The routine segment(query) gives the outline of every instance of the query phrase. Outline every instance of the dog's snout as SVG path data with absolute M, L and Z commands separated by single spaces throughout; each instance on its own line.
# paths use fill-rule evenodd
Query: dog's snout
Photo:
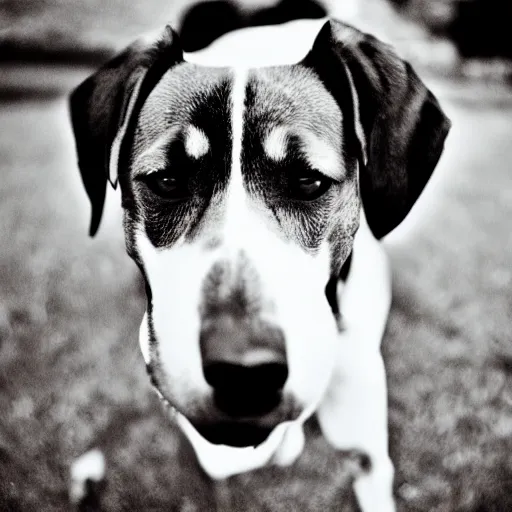
M 208 321 L 206 326 L 202 329 L 200 342 L 203 362 L 203 372 L 206 380 L 213 389 L 215 405 L 223 412 L 233 417 L 250 417 L 261 416 L 270 412 L 280 404 L 283 387 L 286 382 L 288 375 L 284 341 L 284 337 L 280 329 L 261 322 L 238 319 L 226 313 Z
M 273 391 L 282 389 L 286 381 L 288 374 L 287 364 L 278 362 L 262 364 L 251 366 L 238 365 L 229 363 L 215 362 L 204 368 L 205 379 L 214 389 L 225 391 L 230 389 L 235 383 L 241 388 L 247 391 L 253 391 L 257 392 L 267 389 Z
M 284 334 L 280 328 L 258 318 L 242 317 L 229 313 L 218 313 L 203 320 L 200 336 L 200 342 L 203 364 L 207 365 L 213 362 L 231 363 L 235 365 L 255 366 L 259 364 L 274 363 L 286 363 Z
M 204 368 L 205 379 L 214 389 L 214 401 L 219 410 L 232 417 L 257 417 L 269 413 L 278 406 L 281 400 L 281 392 L 288 375 L 288 370 L 286 364 L 280 363 L 270 363 L 251 366 L 236 365 L 228 363 L 213 363 Z

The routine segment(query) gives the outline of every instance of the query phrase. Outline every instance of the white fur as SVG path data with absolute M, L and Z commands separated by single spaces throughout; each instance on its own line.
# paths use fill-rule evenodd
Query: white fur
M 303 421 L 283 422 L 277 426 L 265 442 L 257 447 L 236 448 L 223 445 L 214 445 L 205 440 L 182 414 L 174 413 L 180 427 L 190 441 L 203 470 L 213 479 L 218 480 L 260 468 L 270 463 L 285 466 L 292 464 L 302 452 L 305 442 L 303 430 Z
M 190 396 L 192 383 L 195 393 L 208 393 L 209 389 L 202 372 L 200 351 L 198 342 L 199 338 L 200 321 L 198 307 L 203 279 L 209 269 L 207 258 L 203 257 L 199 247 L 178 242 L 172 250 L 155 248 L 143 233 L 139 231 L 134 239 L 141 258 L 152 293 L 152 313 L 153 325 L 158 342 L 158 354 L 163 371 L 176 394 L 186 402 Z M 140 344 L 150 361 L 157 356 L 149 350 L 148 338 L 140 340 Z M 145 325 L 140 332 L 147 337 L 148 330 Z M 143 323 L 147 323 L 146 315 Z
M 188 125 L 185 135 L 185 150 L 188 155 L 194 159 L 198 159 L 207 154 L 210 148 L 209 140 L 204 131 L 197 127 L 192 125 Z
M 213 479 L 222 479 L 259 468 L 267 464 L 282 442 L 291 423 L 282 423 L 277 426 L 265 442 L 257 447 L 236 448 L 223 445 L 215 445 L 210 443 L 203 438 L 183 415 L 177 414 L 177 422 L 189 440 L 204 471 Z
M 238 211 L 244 208 L 246 194 L 244 189 L 241 165 L 243 126 L 245 91 L 247 83 L 248 71 L 246 68 L 238 68 L 234 74 L 231 109 L 232 138 L 232 148 L 230 178 L 227 195 L 228 206 L 226 210 Z M 226 212 L 226 222 L 229 222 L 230 217 Z
M 185 53 L 185 59 L 190 62 L 206 66 L 221 67 L 227 66 L 234 67 L 249 67 L 272 66 L 297 63 L 304 57 L 311 48 L 314 40 L 320 29 L 328 19 L 327 18 L 314 20 L 296 20 L 277 26 L 253 27 L 235 31 L 227 34 L 218 39 L 204 50 L 192 53 Z
M 294 134 L 298 135 L 302 145 L 302 150 L 310 166 L 333 179 L 340 180 L 344 177 L 344 167 L 339 152 L 330 144 L 319 137 L 310 131 L 305 129 L 297 129 L 280 125 L 272 128 L 263 141 L 263 146 L 264 150 L 269 157 L 277 162 L 283 160 L 286 156 L 286 147 L 288 136 Z
M 145 312 L 140 326 L 139 333 L 139 344 L 144 360 L 146 364 L 150 364 L 151 360 L 150 340 L 148 323 L 147 312 Z
M 345 331 L 341 334 L 336 357 L 337 365 L 327 393 L 318 409 L 317 414 L 322 431 L 329 443 L 337 449 L 359 450 L 369 456 L 372 466 L 369 473 L 359 476 L 354 486 L 360 507 L 364 511 L 392 512 L 395 508 L 392 494 L 393 466 L 388 456 L 387 413 L 387 389 L 384 364 L 380 352 L 380 344 L 386 324 L 391 301 L 391 282 L 386 253 L 373 237 L 362 214 L 360 227 L 354 242 L 354 255 L 348 279 L 340 294 Z
M 270 131 L 263 142 L 263 146 L 264 150 L 268 157 L 277 162 L 283 160 L 286 156 L 286 147 L 288 131 L 287 127 L 283 126 L 276 126 Z
M 303 150 L 310 166 L 314 169 L 316 169 L 331 178 L 340 181 L 344 176 L 344 169 L 339 152 L 328 143 L 312 133 L 304 130 L 300 134 L 303 141 Z
M 287 343 L 289 377 L 283 391 L 292 393 L 305 407 L 296 427 L 312 415 L 323 397 L 334 368 L 333 354 L 338 340 L 337 328 L 324 295 L 324 284 L 328 278 L 328 259 L 326 250 L 315 257 L 308 256 L 298 248 L 281 241 L 250 213 L 238 211 L 239 224 L 230 223 L 231 234 L 225 233 L 226 244 L 217 251 L 205 253 L 199 245 L 182 245 L 169 250 L 156 250 L 143 235 L 137 235 L 137 244 L 152 291 L 153 323 L 158 341 L 159 359 L 174 393 L 182 397 L 207 393 L 208 387 L 202 373 L 199 346 L 199 316 L 197 307 L 202 280 L 217 258 L 235 257 L 239 249 L 244 249 L 260 274 L 264 296 L 274 300 L 275 310 L 266 312 L 269 317 L 283 329 Z M 194 428 L 181 418 L 180 422 L 190 440 L 205 471 L 214 478 L 220 478 L 259 467 L 278 451 L 279 442 L 286 429 L 279 426 L 266 442 L 254 449 L 246 449 L 212 446 L 197 435 L 189 435 Z M 277 455 L 277 461 L 283 464 L 296 458 L 300 453 L 303 443 L 290 441 L 292 434 L 287 437 L 290 447 L 281 449 L 291 453 Z M 150 361 L 153 356 L 148 348 L 146 318 L 141 329 L 140 343 L 145 359 Z M 301 294 L 296 291 L 296 278 L 300 273 L 302 284 Z M 186 409 L 186 398 L 179 409 Z
M 354 118 L 355 128 L 356 134 L 361 145 L 361 147 L 364 165 L 367 165 L 368 161 L 366 137 L 365 136 L 364 131 L 360 117 L 359 99 L 354 83 L 352 75 L 347 65 L 344 64 L 345 71 L 346 71 L 350 86 L 354 105 Z

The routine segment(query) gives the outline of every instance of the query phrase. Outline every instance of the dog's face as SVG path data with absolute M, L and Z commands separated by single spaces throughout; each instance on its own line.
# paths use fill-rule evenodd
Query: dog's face
M 335 287 L 343 264 L 350 254 L 363 203 L 369 223 L 376 236 L 383 236 L 403 219 L 423 188 L 438 160 L 448 125 L 433 97 L 390 50 L 365 46 L 369 39 L 353 29 L 333 22 L 324 26 L 307 58 L 295 65 L 244 70 L 202 67 L 182 60 L 175 35 L 168 31 L 163 41 L 147 50 L 132 49 L 107 69 L 111 81 L 92 78 L 78 89 L 71 102 L 82 174 L 93 204 L 96 228 L 101 213 L 106 173 L 91 185 L 91 167 L 101 165 L 110 173 L 117 171 L 122 192 L 127 250 L 142 271 L 147 285 L 148 307 L 141 329 L 141 345 L 152 380 L 161 395 L 180 412 L 211 442 L 236 446 L 256 445 L 264 441 L 277 424 L 311 414 L 325 393 L 333 370 L 341 325 Z M 90 107 L 101 100 L 116 102 L 121 95 L 120 107 L 108 107 L 99 114 L 90 114 Z M 107 146 L 106 163 L 90 157 L 93 144 Z M 124 71 L 112 83 L 112 68 Z M 375 61 L 373 68 L 367 62 L 369 54 Z
M 217 428 L 218 422 L 247 419 L 263 428 L 263 436 L 279 422 L 296 418 L 304 409 L 312 410 L 325 391 L 333 364 L 338 325 L 326 295 L 326 285 L 348 256 L 359 220 L 356 160 L 343 155 L 343 115 L 338 105 L 312 71 L 301 66 L 236 72 L 230 70 L 206 69 L 184 62 L 166 73 L 147 98 L 138 118 L 131 154 L 129 172 L 120 176 L 126 215 L 125 227 L 131 255 L 140 263 L 152 293 L 142 340 L 155 383 L 162 394 L 208 436 L 208 425 L 214 422 L 219 442 L 230 443 Z M 239 367 L 240 375 L 225 376 L 228 392 L 209 375 L 222 363 Z M 240 444 L 255 441 L 240 438 Z

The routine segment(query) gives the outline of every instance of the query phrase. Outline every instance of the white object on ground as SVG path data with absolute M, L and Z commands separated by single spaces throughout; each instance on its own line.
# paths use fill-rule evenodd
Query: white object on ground
M 93 449 L 78 457 L 72 464 L 70 470 L 70 476 L 71 480 L 69 493 L 71 502 L 75 504 L 79 503 L 86 495 L 86 482 L 89 480 L 95 482 L 100 482 L 105 478 L 106 468 L 106 461 L 102 452 L 98 449 Z

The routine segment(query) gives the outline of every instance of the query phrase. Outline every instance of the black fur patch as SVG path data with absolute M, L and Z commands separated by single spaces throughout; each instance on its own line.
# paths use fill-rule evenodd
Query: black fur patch
M 343 163 L 344 131 L 341 113 L 332 96 L 327 92 L 318 78 L 299 65 L 255 70 L 250 76 L 246 92 L 242 164 L 242 170 L 250 192 L 261 197 L 279 225 L 284 236 L 298 243 L 306 250 L 314 252 L 335 229 L 341 241 L 347 236 L 351 237 L 356 229 L 359 216 L 359 206 L 356 189 L 355 165 L 347 165 L 344 180 L 333 182 L 331 188 L 323 195 L 312 201 L 302 201 L 293 198 L 292 190 L 295 180 L 316 170 L 306 158 L 299 136 L 293 133 L 286 142 L 286 157 L 277 162 L 267 156 L 264 150 L 263 143 L 270 130 L 278 126 L 285 126 L 293 130 L 298 128 L 312 132 L 319 138 L 326 141 L 339 151 L 340 161 Z M 346 247 L 341 247 L 343 253 L 339 257 L 342 262 L 347 254 Z M 339 239 L 336 243 L 336 249 L 341 249 Z
M 185 63 L 165 77 L 149 97 L 141 113 L 134 139 L 130 170 L 120 180 L 124 195 L 124 206 L 132 226 L 142 224 L 150 241 L 157 247 L 171 246 L 182 235 L 193 238 L 214 195 L 222 191 L 228 181 L 232 149 L 231 116 L 231 79 L 227 70 L 198 68 L 191 64 Z M 164 171 L 185 181 L 189 192 L 189 197 L 177 202 L 160 197 L 149 189 L 136 166 L 136 159 L 172 127 L 179 130 L 162 143 L 166 156 L 164 169 L 160 169 L 161 163 L 155 159 L 155 171 Z M 197 160 L 186 154 L 184 143 L 184 132 L 190 124 L 203 131 L 209 141 L 209 151 Z

